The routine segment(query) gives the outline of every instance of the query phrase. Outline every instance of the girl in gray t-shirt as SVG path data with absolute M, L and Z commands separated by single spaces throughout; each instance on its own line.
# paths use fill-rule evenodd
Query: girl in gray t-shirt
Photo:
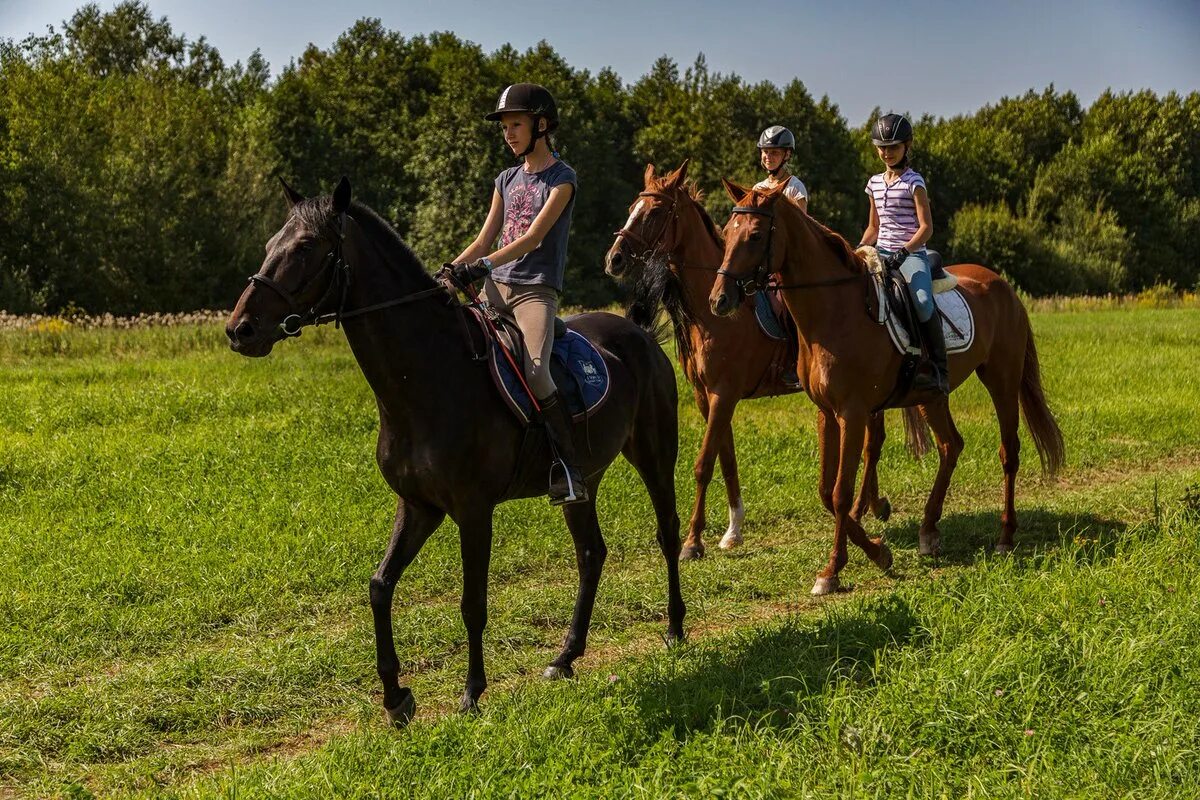
M 589 497 L 576 465 L 569 413 L 559 396 L 549 370 L 555 317 L 564 275 L 569 229 L 577 182 L 575 171 L 556 156 L 549 137 L 559 124 L 555 100 L 545 88 L 535 84 L 521 83 L 507 87 L 486 119 L 500 122 L 506 144 L 523 163 L 502 172 L 496 179 L 490 210 L 479 235 L 455 260 L 451 271 L 463 285 L 484 279 L 482 295 L 492 307 L 514 318 L 524 337 L 526 348 L 525 375 L 562 460 L 551 470 L 550 501 L 555 504 L 586 501 Z

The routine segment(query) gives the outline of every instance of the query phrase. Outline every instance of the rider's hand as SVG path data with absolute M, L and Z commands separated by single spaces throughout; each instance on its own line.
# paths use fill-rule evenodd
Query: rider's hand
M 472 284 L 488 275 L 491 271 L 491 263 L 485 257 L 468 264 L 451 264 L 451 272 L 456 282 L 464 286 Z
M 910 254 L 906 248 L 902 247 L 889 255 L 884 263 L 885 268 L 889 270 L 898 269 L 904 262 L 908 258 Z

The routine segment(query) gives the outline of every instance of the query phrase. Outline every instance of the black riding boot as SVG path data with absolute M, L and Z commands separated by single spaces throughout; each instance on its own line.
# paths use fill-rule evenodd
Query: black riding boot
M 588 501 L 589 496 L 581 474 L 576 465 L 575 452 L 571 431 L 570 413 L 558 392 L 541 401 L 542 414 L 546 423 L 547 432 L 556 448 L 560 460 L 552 462 L 550 471 L 549 500 L 552 505 L 558 505 Z
M 928 321 L 921 323 L 921 331 L 929 356 L 929 372 L 922 371 L 916 377 L 914 384 L 915 390 L 934 390 L 946 395 L 950 393 L 946 349 L 940 315 L 936 309 Z

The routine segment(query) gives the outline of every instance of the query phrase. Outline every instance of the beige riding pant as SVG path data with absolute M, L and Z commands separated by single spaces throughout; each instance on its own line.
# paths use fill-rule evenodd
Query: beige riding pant
M 525 375 L 531 389 L 539 400 L 547 398 L 555 392 L 556 388 L 550 373 L 550 361 L 554 334 L 553 327 L 558 305 L 558 293 L 554 288 L 546 285 L 525 285 L 498 283 L 488 277 L 484 282 L 483 293 L 484 299 L 501 314 L 513 318 L 523 334 L 526 346 Z

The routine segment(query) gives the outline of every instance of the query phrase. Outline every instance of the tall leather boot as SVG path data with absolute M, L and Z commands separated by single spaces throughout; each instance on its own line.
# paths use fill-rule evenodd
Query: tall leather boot
M 551 505 L 560 505 L 570 503 L 587 502 L 589 498 L 588 492 L 576 462 L 569 411 L 561 400 L 559 393 L 556 392 L 541 401 L 542 414 L 546 424 L 548 434 L 552 439 L 560 460 L 552 462 L 550 470 L 549 498 Z
M 916 377 L 913 388 L 917 390 L 934 390 L 948 395 L 950 391 L 946 349 L 940 315 L 936 308 L 928 321 L 921 323 L 921 333 L 929 355 L 929 372 L 922 371 Z

